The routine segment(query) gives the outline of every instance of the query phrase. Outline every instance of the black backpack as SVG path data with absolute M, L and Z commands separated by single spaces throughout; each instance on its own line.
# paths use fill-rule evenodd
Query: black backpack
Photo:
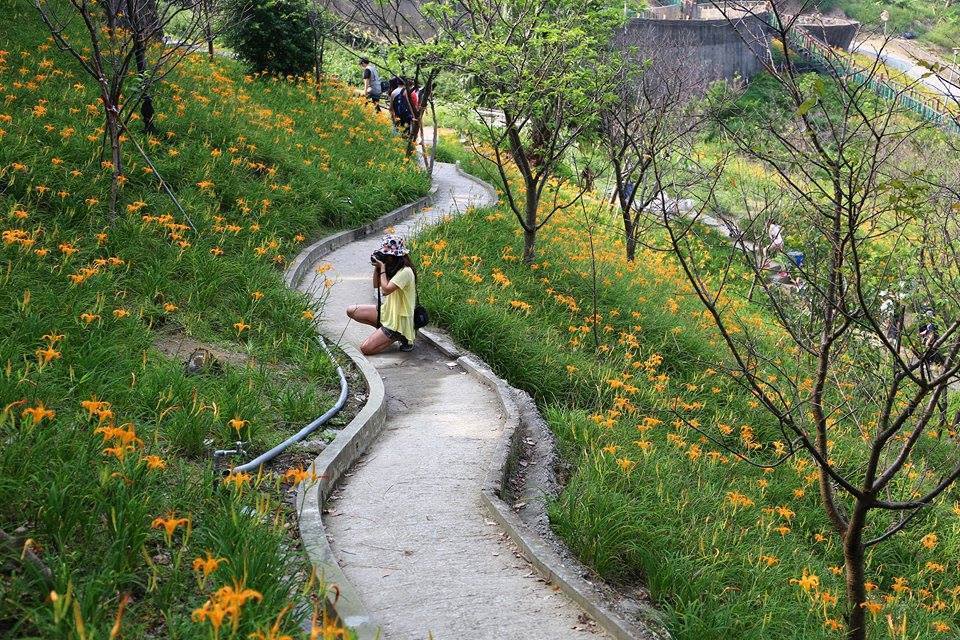
M 429 315 L 425 307 L 419 304 L 415 306 L 414 313 L 414 325 L 417 330 L 429 324 Z

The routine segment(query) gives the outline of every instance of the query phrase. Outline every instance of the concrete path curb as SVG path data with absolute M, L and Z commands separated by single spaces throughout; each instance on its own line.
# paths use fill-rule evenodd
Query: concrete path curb
M 587 573 L 585 567 L 576 562 L 572 567 L 549 545 L 527 526 L 501 497 L 503 487 L 510 477 L 511 459 L 517 458 L 520 439 L 524 432 L 524 415 L 520 408 L 517 396 L 522 395 L 534 412 L 539 412 L 529 395 L 511 386 L 492 371 L 486 363 L 470 352 L 462 349 L 440 333 L 430 330 L 420 329 L 419 336 L 450 358 L 457 361 L 462 367 L 496 393 L 507 417 L 507 427 L 501 437 L 482 489 L 482 500 L 492 516 L 546 580 L 558 585 L 565 595 L 581 607 L 613 637 L 619 640 L 664 640 L 671 637 L 658 621 L 659 614 L 651 607 L 645 614 L 656 630 L 634 624 L 620 616 L 603 603 L 593 586 L 581 576 Z
M 431 331 L 421 331 L 421 336 L 496 394 L 506 418 L 504 430 L 495 445 L 492 460 L 482 483 L 480 501 L 544 579 L 557 585 L 568 598 L 594 618 L 603 629 L 619 640 L 664 638 L 668 636 L 632 625 L 606 606 L 587 580 L 582 566 L 567 566 L 566 561 L 499 498 L 524 429 L 524 418 L 516 394 L 520 393 L 494 374 L 482 361 Z M 317 572 L 333 589 L 328 595 L 328 606 L 342 622 L 353 629 L 361 640 L 380 637 L 379 626 L 361 601 L 360 595 L 339 564 L 328 539 L 322 516 L 324 504 L 340 478 L 379 436 L 386 422 L 386 400 L 383 380 L 371 362 L 352 346 L 338 341 L 336 336 L 324 331 L 355 363 L 367 381 L 368 397 L 363 409 L 314 462 L 314 470 L 321 477 L 316 484 L 299 488 L 297 499 L 300 515 L 299 527 L 304 546 Z M 305 248 L 290 265 L 286 277 L 289 286 L 297 288 L 318 260 L 328 253 L 406 219 L 431 203 L 436 191 L 436 186 L 428 196 L 394 211 L 360 228 L 331 235 Z M 465 172 L 457 165 L 456 174 L 478 185 L 486 194 L 488 202 L 497 202 L 497 192 L 491 185 Z M 523 406 L 536 412 L 531 398 Z
M 370 361 L 352 345 L 341 343 L 339 347 L 354 362 L 367 384 L 367 400 L 361 410 L 312 463 L 311 468 L 319 478 L 315 484 L 302 484 L 297 492 L 298 524 L 301 540 L 313 568 L 328 587 L 327 604 L 333 615 L 355 632 L 358 640 L 380 638 L 379 627 L 364 607 L 357 591 L 344 574 L 331 549 L 322 519 L 323 505 L 340 478 L 354 463 L 381 432 L 386 420 L 385 388 L 381 377 Z M 327 236 L 301 250 L 284 275 L 288 287 L 296 289 L 316 262 L 338 248 L 386 228 L 408 217 L 431 203 L 435 189 L 431 189 L 430 194 L 395 210 L 361 227 Z M 327 339 L 336 340 L 337 336 L 326 334 Z
M 302 544 L 318 576 L 327 587 L 328 604 L 337 618 L 346 626 L 354 630 L 359 640 L 379 637 L 379 627 L 364 607 L 357 591 L 344 574 L 331 549 L 322 519 L 323 505 L 340 478 L 354 463 L 380 434 L 386 422 L 385 387 L 377 371 L 365 356 L 347 343 L 340 347 L 359 369 L 367 383 L 368 391 L 367 401 L 361 410 L 312 463 L 313 470 L 319 477 L 315 484 L 302 484 L 297 492 L 298 523 Z

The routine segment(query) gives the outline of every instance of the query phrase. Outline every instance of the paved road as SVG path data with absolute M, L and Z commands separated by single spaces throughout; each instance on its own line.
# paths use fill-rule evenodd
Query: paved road
M 855 51 L 876 58 L 880 58 L 883 63 L 906 74 L 910 78 L 950 100 L 960 100 L 960 78 L 949 67 L 949 63 L 929 52 L 923 51 L 919 46 L 911 44 L 907 41 L 893 40 L 886 42 L 881 38 L 874 37 L 855 44 Z M 946 66 L 939 75 L 932 75 L 930 68 L 919 63 L 921 60 Z
M 504 420 L 494 394 L 427 345 L 419 343 L 412 353 L 389 352 L 371 359 L 384 379 L 388 401 L 388 418 L 386 429 L 338 490 L 339 499 L 332 502 L 325 522 L 336 557 L 388 640 L 413 640 L 432 636 L 437 640 L 556 640 L 597 637 L 578 618 L 582 612 L 558 591 L 539 580 L 526 561 L 518 557 L 500 529 L 490 521 L 480 501 L 480 488 Z M 324 306 L 326 332 L 358 346 L 370 329 L 348 321 L 343 312 L 349 304 L 373 301 L 369 255 L 378 247 L 379 235 L 346 246 L 324 258 L 334 266 L 326 275 L 337 279 Z M 475 183 L 460 176 L 451 165 L 438 163 L 433 182 L 440 187 L 434 206 L 395 230 L 406 236 L 422 225 L 470 206 L 486 204 L 487 193 Z

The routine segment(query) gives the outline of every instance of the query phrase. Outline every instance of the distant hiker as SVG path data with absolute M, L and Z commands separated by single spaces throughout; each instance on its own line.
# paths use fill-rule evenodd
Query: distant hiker
M 765 269 L 773 268 L 771 257 L 783 251 L 785 244 L 783 233 L 783 227 L 771 220 L 767 220 L 765 226 L 767 235 L 769 239 L 769 243 L 762 249 L 761 253 L 760 268 Z
M 380 111 L 380 101 L 382 93 L 381 81 L 376 68 L 370 62 L 368 58 L 360 58 L 360 65 L 363 69 L 364 95 L 375 107 L 377 111 Z
M 394 122 L 394 126 L 405 136 L 410 135 L 410 128 L 413 121 L 413 110 L 406 89 L 405 83 L 400 77 L 395 77 L 390 80 L 389 87 L 390 112 Z
M 413 78 L 407 78 L 405 81 L 405 86 L 408 99 L 413 110 L 414 118 L 418 112 L 419 114 L 420 104 L 420 90 Z
M 382 352 L 398 341 L 402 352 L 412 350 L 416 334 L 415 316 L 423 311 L 416 306 L 416 272 L 404 240 L 396 235 L 385 235 L 378 250 L 370 256 L 373 267 L 373 286 L 378 292 L 378 305 L 353 305 L 347 308 L 347 317 L 377 329 L 360 344 L 363 355 L 373 355 Z
M 421 105 L 421 91 L 412 77 L 405 80 L 405 87 L 407 98 L 411 108 L 412 116 L 412 130 L 411 135 L 415 141 L 419 138 L 421 131 L 420 129 L 421 125 L 419 117 Z
M 923 360 L 930 364 L 938 366 L 942 366 L 945 362 L 944 356 L 939 348 L 940 334 L 936 321 L 935 315 L 933 309 L 927 309 L 925 313 L 925 317 L 920 329 L 919 334 L 924 351 Z

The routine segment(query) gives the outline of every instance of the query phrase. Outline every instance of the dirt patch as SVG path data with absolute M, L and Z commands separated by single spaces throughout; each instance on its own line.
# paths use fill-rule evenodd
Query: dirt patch
M 249 355 L 238 351 L 232 351 L 220 346 L 199 341 L 181 332 L 161 332 L 156 335 L 153 345 L 168 358 L 182 362 L 186 365 L 190 357 L 199 351 L 209 351 L 218 363 L 240 367 L 256 363 Z

